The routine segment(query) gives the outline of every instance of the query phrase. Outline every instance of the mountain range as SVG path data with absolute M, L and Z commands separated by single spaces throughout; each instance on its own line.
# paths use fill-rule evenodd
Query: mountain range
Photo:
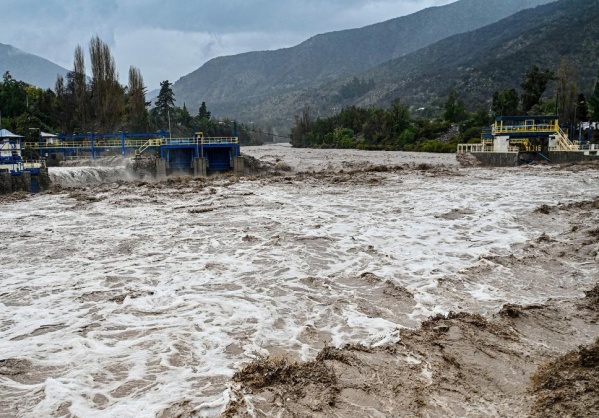
M 318 35 L 294 47 L 273 51 L 254 52 L 213 59 L 190 74 L 179 79 L 173 86 L 178 106 L 185 104 L 193 114 L 203 101 L 215 117 L 231 117 L 243 122 L 254 122 L 255 126 L 267 124 L 285 133 L 293 123 L 294 117 L 308 104 L 314 117 L 327 116 L 351 105 L 386 107 L 397 98 L 417 109 L 439 109 L 449 89 L 455 88 L 472 110 L 490 100 L 494 91 L 506 88 L 519 88 L 527 69 L 534 65 L 556 71 L 562 59 L 566 59 L 579 69 L 579 87 L 582 92 L 591 90 L 599 69 L 599 0 L 460 0 L 448 5 L 426 9 L 411 15 L 360 28 Z M 67 70 L 50 62 L 7 45 L 0 44 L 0 71 L 10 70 L 13 77 L 43 87 L 53 87 L 57 74 L 65 75 Z
M 201 102 L 206 102 L 214 115 L 236 117 L 242 120 L 264 121 L 274 114 L 278 120 L 282 115 L 287 121 L 291 116 L 278 108 L 280 96 L 290 93 L 296 95 L 313 88 L 317 88 L 376 67 L 393 59 L 404 56 L 448 37 L 486 26 L 521 10 L 550 2 L 550 0 L 462 0 L 443 6 L 429 8 L 413 14 L 357 29 L 346 30 L 318 35 L 294 47 L 272 51 L 253 52 L 213 59 L 195 71 L 174 83 L 173 89 L 179 105 L 185 103 L 189 109 L 196 109 Z M 297 108 L 292 108 L 291 113 L 297 112 Z M 254 108 L 262 108 L 258 113 Z
M 59 74 L 65 77 L 68 70 L 50 61 L 39 56 L 27 53 L 10 45 L 0 43 L 0 71 L 3 75 L 8 70 L 14 79 L 24 81 L 28 83 L 45 89 L 49 88 L 54 89 L 57 76 Z
M 578 87 L 580 92 L 591 92 L 599 72 L 599 0 L 562 0 L 522 11 L 495 23 L 473 31 L 449 37 L 434 44 L 361 73 L 357 77 L 376 81 L 373 87 L 349 100 L 340 100 L 338 93 L 350 81 L 341 79 L 327 85 L 298 92 L 290 92 L 270 101 L 258 104 L 256 109 L 283 120 L 288 119 L 290 115 L 279 113 L 272 109 L 299 109 L 307 103 L 315 115 L 326 115 L 332 107 L 338 108 L 349 105 L 388 107 L 391 102 L 397 98 L 416 108 L 429 106 L 453 88 L 469 103 L 474 106 L 490 101 L 494 91 L 510 88 L 518 88 L 524 80 L 525 73 L 532 65 L 556 71 L 564 58 L 579 70 Z

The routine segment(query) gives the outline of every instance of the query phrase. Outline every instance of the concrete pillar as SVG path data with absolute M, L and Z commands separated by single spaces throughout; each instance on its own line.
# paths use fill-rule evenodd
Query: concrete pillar
M 193 163 L 193 173 L 194 177 L 206 177 L 207 175 L 207 159 L 205 158 L 194 158 Z
M 158 179 L 162 179 L 166 178 L 167 174 L 167 163 L 166 159 L 162 158 L 158 158 L 160 159 L 156 159 L 156 178 Z
M 233 169 L 235 174 L 244 174 L 245 172 L 245 162 L 244 157 L 240 156 L 234 156 L 233 159 Z
M 41 168 L 40 171 L 39 178 L 39 182 L 40 190 L 47 190 L 50 186 L 51 182 L 47 168 Z
M 27 171 L 23 171 L 21 174 L 23 190 L 27 192 L 31 192 L 31 172 Z
M 12 178 L 11 174 L 9 172 L 5 173 L 1 173 L 0 176 L 0 194 L 7 194 L 12 193 L 13 190 L 12 185 Z

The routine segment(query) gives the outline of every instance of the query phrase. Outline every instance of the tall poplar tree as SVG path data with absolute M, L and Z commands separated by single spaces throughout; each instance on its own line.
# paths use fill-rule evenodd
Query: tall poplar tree
M 564 58 L 561 62 L 560 66 L 557 72 L 556 82 L 557 108 L 557 113 L 561 121 L 566 122 L 574 122 L 576 114 L 577 98 L 577 88 L 578 68 L 567 59 Z
M 128 105 L 127 112 L 129 128 L 134 131 L 143 131 L 147 130 L 148 120 L 146 106 L 147 104 L 145 100 L 146 88 L 144 85 L 143 78 L 139 69 L 135 67 L 131 66 L 129 70 L 128 95 Z
M 88 98 L 87 83 L 85 71 L 85 61 L 82 47 L 78 45 L 75 50 L 74 55 L 74 60 L 72 76 L 72 84 L 75 115 L 78 122 L 82 129 L 86 130 L 88 123 Z
M 96 125 L 96 129 L 106 132 L 115 130 L 118 126 L 124 111 L 124 107 L 122 89 L 118 82 L 118 76 L 114 59 L 108 46 L 97 36 L 91 39 L 89 49 L 91 61 L 92 81 L 92 85 L 91 89 Z
M 599 74 L 597 80 L 595 84 L 594 90 L 591 96 L 588 101 L 590 108 L 590 117 L 591 121 L 595 122 L 599 122 Z

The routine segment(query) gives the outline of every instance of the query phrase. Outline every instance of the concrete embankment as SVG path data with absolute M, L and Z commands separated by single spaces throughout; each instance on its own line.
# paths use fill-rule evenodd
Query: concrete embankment
M 7 194 L 20 191 L 31 192 L 37 192 L 45 190 L 50 186 L 50 178 L 47 169 L 41 169 L 40 174 L 33 174 L 28 171 L 24 171 L 16 175 L 11 174 L 10 172 L 0 173 L 0 194 Z

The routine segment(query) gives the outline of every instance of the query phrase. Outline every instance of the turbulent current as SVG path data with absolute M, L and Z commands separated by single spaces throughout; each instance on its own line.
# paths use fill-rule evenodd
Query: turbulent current
M 494 256 L 518 255 L 524 245 L 545 231 L 551 239 L 560 236 L 559 218 L 540 225 L 535 210 L 544 204 L 571 203 L 596 197 L 599 172 L 562 172 L 542 166 L 517 169 L 456 168 L 453 156 L 347 151 L 295 150 L 287 147 L 271 146 L 243 150 L 265 162 L 286 162 L 294 171 L 256 177 L 224 176 L 206 180 L 181 179 L 167 182 L 116 182 L 129 179 L 126 167 L 74 167 L 51 169 L 51 179 L 66 189 L 1 203 L 0 376 L 0 416 L 171 417 L 184 410 L 191 416 L 218 416 L 230 399 L 230 378 L 239 367 L 260 355 L 281 354 L 308 361 L 326 344 L 337 346 L 350 343 L 378 346 L 398 342 L 404 329 L 416 327 L 430 315 L 458 310 L 486 314 L 507 303 L 540 303 L 548 299 L 577 296 L 598 277 L 597 263 L 579 262 L 568 267 L 577 274 L 531 280 L 532 271 L 516 271 L 493 261 Z M 560 269 L 549 262 L 535 269 Z M 404 291 L 414 296 L 410 300 L 401 297 Z
M 126 167 L 55 167 L 49 168 L 49 173 L 52 183 L 65 187 L 83 187 L 115 182 L 121 180 L 133 180 L 136 176 Z

